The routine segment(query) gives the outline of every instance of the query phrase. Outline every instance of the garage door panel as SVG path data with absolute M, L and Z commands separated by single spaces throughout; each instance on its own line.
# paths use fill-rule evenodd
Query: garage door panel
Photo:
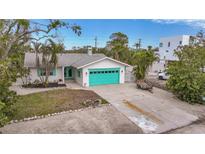
M 111 84 L 119 84 L 119 68 L 114 68 L 110 69 L 97 69 L 99 70 L 94 69 L 90 69 L 89 72 L 89 85 L 92 86 L 96 85 Z

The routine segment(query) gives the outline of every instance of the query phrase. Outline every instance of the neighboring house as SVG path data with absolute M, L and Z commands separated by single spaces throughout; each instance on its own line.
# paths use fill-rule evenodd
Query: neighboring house
M 173 61 L 177 60 L 177 58 L 174 54 L 174 50 L 175 50 L 180 46 L 189 45 L 190 43 L 190 36 L 188 35 L 180 35 L 182 36 L 166 37 L 160 39 L 159 50 L 160 60 L 167 61 Z
M 126 69 L 129 65 L 125 63 L 121 62 L 105 56 L 106 55 L 100 54 L 94 54 L 90 51 L 89 50 L 88 54 L 74 54 L 68 53 L 58 54 L 58 63 L 56 67 L 52 69 L 50 73 L 49 80 L 51 82 L 56 82 L 61 81 L 65 83 L 68 80 L 73 80 L 75 81 L 84 87 L 94 86 L 96 85 L 113 84 L 117 84 L 124 83 L 125 81 L 125 73 Z M 45 75 L 45 72 L 43 68 L 39 69 L 37 69 L 36 64 L 36 54 L 34 53 L 26 53 L 25 56 L 24 66 L 30 69 L 30 81 L 33 82 L 40 79 L 38 78 Z M 40 60 L 41 62 L 42 55 L 39 55 Z
M 176 50 L 181 46 L 190 45 L 199 44 L 200 46 L 200 42 L 203 42 L 200 37 L 187 35 L 182 35 L 178 36 L 166 37 L 160 38 L 159 49 L 158 53 L 159 55 L 160 60 L 159 61 L 154 63 L 150 70 L 150 74 L 158 73 L 160 71 L 164 71 L 167 66 L 167 64 L 173 61 L 174 61 L 178 60 L 176 56 L 174 54 L 175 50 Z

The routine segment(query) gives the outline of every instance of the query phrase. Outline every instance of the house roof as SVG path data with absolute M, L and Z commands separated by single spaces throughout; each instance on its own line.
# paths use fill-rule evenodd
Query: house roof
M 66 66 L 72 66 L 76 68 L 81 68 L 89 65 L 94 63 L 105 59 L 109 59 L 118 63 L 121 63 L 123 65 L 129 66 L 129 65 L 113 59 L 105 56 L 104 54 L 91 54 L 93 55 L 83 54 L 68 53 L 64 53 L 62 54 L 58 54 L 58 62 L 57 67 Z M 34 53 L 26 53 L 25 55 L 24 66 L 27 67 L 35 68 L 36 66 L 36 54 Z M 41 63 L 42 55 L 43 54 L 38 54 L 39 56 L 39 60 Z

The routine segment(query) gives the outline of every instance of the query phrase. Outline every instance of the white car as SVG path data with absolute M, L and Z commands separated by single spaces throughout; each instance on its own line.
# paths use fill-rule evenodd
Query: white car
M 166 73 L 166 69 L 165 71 L 159 72 L 158 77 L 160 80 L 165 80 L 169 79 L 169 76 L 167 72 Z

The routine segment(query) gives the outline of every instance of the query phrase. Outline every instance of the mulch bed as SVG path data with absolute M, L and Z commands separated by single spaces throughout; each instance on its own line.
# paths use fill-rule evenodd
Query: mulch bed
M 45 84 L 40 83 L 38 84 L 32 84 L 22 85 L 23 88 L 48 88 L 61 87 L 66 87 L 66 84 L 51 83 L 50 84 L 49 82 L 47 86 L 43 85 Z

